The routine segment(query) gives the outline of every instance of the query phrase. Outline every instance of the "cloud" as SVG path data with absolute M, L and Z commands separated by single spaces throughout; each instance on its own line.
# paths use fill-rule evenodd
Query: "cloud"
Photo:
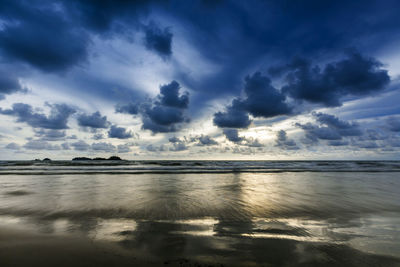
M 122 145 L 118 145 L 117 148 L 118 153 L 127 153 L 131 152 L 131 145 L 129 144 L 120 144 Z
M 113 124 L 108 132 L 108 137 L 112 138 L 125 139 L 133 137 L 132 133 L 126 129 L 122 127 L 119 127 Z
M 155 52 L 159 55 L 164 58 L 169 58 L 172 54 L 172 39 L 173 35 L 168 28 L 161 29 L 159 26 L 154 23 L 150 23 L 150 24 L 144 27 L 144 31 L 145 35 L 144 42 L 147 49 Z
M 351 123 L 341 120 L 340 121 L 338 117 L 328 114 L 320 113 L 313 113 L 313 114 L 316 118 L 316 119 L 320 124 L 325 125 L 338 131 L 341 136 L 360 136 L 363 134 L 358 124 L 353 122 Z
M 334 129 L 327 127 L 320 127 L 316 125 L 310 124 L 312 123 L 308 123 L 304 125 L 300 124 L 295 124 L 306 132 L 306 137 L 313 140 L 317 139 L 328 140 L 338 140 L 342 139 L 342 136 Z
M 182 123 L 190 122 L 190 120 L 186 115 L 185 111 L 188 107 L 189 101 L 189 94 L 186 92 L 180 95 L 179 91 L 181 88 L 178 82 L 172 81 L 171 83 L 160 86 L 160 94 L 155 98 L 143 103 L 139 106 L 132 103 L 116 106 L 116 113 L 127 113 L 135 115 L 139 113 L 141 115 L 142 123 L 142 129 L 151 131 L 154 133 L 159 133 L 174 132 L 179 130 Z
M 96 133 L 98 134 L 94 134 L 92 138 L 92 139 L 97 140 L 99 140 L 104 139 L 104 135 L 101 133 Z
M 353 146 L 356 146 L 360 148 L 367 149 L 377 149 L 381 147 L 374 141 L 367 141 L 365 142 L 359 142 L 353 143 Z
M 244 139 L 243 137 L 239 137 L 238 130 L 236 129 L 223 129 L 223 133 L 228 140 L 234 143 L 239 143 L 243 141 Z
M 82 114 L 77 117 L 78 125 L 84 127 L 88 127 L 96 129 L 103 128 L 108 128 L 110 124 L 107 120 L 107 117 L 105 116 L 101 116 L 100 112 L 98 111 L 97 111 L 90 115 Z
M 389 138 L 389 136 L 385 133 L 381 131 L 383 130 L 370 129 L 368 129 L 364 131 L 364 136 L 361 136 L 359 137 L 367 140 L 371 140 L 375 141 L 380 140 L 385 140 Z
M 80 151 L 86 151 L 90 149 L 90 145 L 85 142 L 86 141 L 80 140 L 76 142 L 75 142 L 70 145 L 71 146 L 75 149 L 73 150 Z
M 347 58 L 339 61 L 327 64 L 322 71 L 319 66 L 312 66 L 311 62 L 305 59 L 296 59 L 289 64 L 285 66 L 288 71 L 285 79 L 287 84 L 282 87 L 282 92 L 297 100 L 304 100 L 309 102 L 322 104 L 329 107 L 341 106 L 343 97 L 348 96 L 362 96 L 381 91 L 389 84 L 390 80 L 387 70 L 382 69 L 382 63 L 373 58 L 368 58 L 363 56 L 357 52 L 349 52 Z
M 159 2 L 159 0 L 133 1 L 117 0 L 89 1 L 85 0 L 69 1 L 62 1 L 64 7 L 68 12 L 71 18 L 80 22 L 81 25 L 96 34 L 104 34 L 114 30 L 118 33 L 122 29 L 118 28 L 116 30 L 113 26 L 117 23 L 120 28 L 124 23 L 131 27 L 136 25 L 136 18 L 138 14 L 146 13 L 149 5 L 155 2 Z
M 121 113 L 134 115 L 138 114 L 139 110 L 139 106 L 137 104 L 131 103 L 127 103 L 129 104 L 118 104 L 115 108 L 116 113 Z
M 189 103 L 189 94 L 186 92 L 181 95 L 180 97 L 179 92 L 181 88 L 179 84 L 179 83 L 174 80 L 171 83 L 160 86 L 160 92 L 159 97 L 161 104 L 161 105 L 178 108 L 183 109 L 187 108 Z
M 23 89 L 20 84 L 18 79 L 12 75 L 12 74 L 1 71 L 0 72 L 0 100 L 4 98 L 4 95 L 12 94 L 18 92 L 23 91 Z
M 153 107 L 146 110 L 145 113 L 151 121 L 159 125 L 165 126 L 169 126 L 174 124 L 181 123 L 185 121 L 185 117 L 181 110 L 177 108 L 159 105 L 157 105 Z
M 32 106 L 22 103 L 14 103 L 11 109 L 6 109 L 4 110 L 0 108 L 0 114 L 15 116 L 17 117 L 17 122 L 24 122 L 31 126 L 35 128 L 54 129 L 66 129 L 69 127 L 67 125 L 68 119 L 76 110 L 65 104 L 52 104 L 54 105 L 47 104 L 51 109 L 50 113 L 48 116 L 44 114 L 35 112 L 33 111 Z
M 175 152 L 188 150 L 188 146 L 187 146 L 182 142 L 177 142 L 173 143 L 173 144 L 172 148 L 168 149 L 171 151 L 175 151 Z
M 214 114 L 213 123 L 217 126 L 221 128 L 247 128 L 251 123 L 251 121 L 247 113 L 244 109 L 239 100 L 235 99 L 230 106 L 227 106 L 225 112 L 218 112 Z
M 169 142 L 172 143 L 172 147 L 168 150 L 173 151 L 182 151 L 187 150 L 190 148 L 185 144 L 189 141 L 185 138 L 182 140 L 176 137 L 171 137 L 170 139 L 169 137 Z
M 165 145 L 156 146 L 152 144 L 151 144 L 147 146 L 146 145 L 146 150 L 152 152 L 160 152 L 165 151 L 167 150 L 165 146 Z
M 175 137 L 172 137 L 168 139 L 170 141 L 168 142 L 175 143 L 182 142 L 182 140 L 174 136 Z
M 349 141 L 341 140 L 330 140 L 328 143 L 329 146 L 347 146 L 349 145 Z
M 257 138 L 253 138 L 251 137 L 249 138 L 245 138 L 245 142 L 242 144 L 249 147 L 255 147 L 260 148 L 264 146 Z
M 226 129 L 223 129 L 223 133 L 228 140 L 236 144 L 249 147 L 263 147 L 264 145 L 260 143 L 258 139 L 250 137 L 251 138 L 247 138 L 240 136 L 239 137 L 239 133 L 237 129 L 228 128 L 224 128 Z
M 143 117 L 145 118 L 142 118 L 142 129 L 147 130 L 149 130 L 153 133 L 162 133 L 175 132 L 179 130 L 179 129 L 175 124 L 167 125 L 163 125 L 155 123 L 154 121 L 147 117 Z
M 37 138 L 38 136 L 40 140 L 47 141 L 51 141 L 64 140 L 66 137 L 66 133 L 65 131 L 57 130 L 49 129 L 51 130 L 40 129 L 39 130 L 35 130 L 35 135 Z
M 198 144 L 196 145 L 203 146 L 209 146 L 216 145 L 219 143 L 210 137 L 211 136 L 206 135 L 202 135 L 196 138 L 198 140 Z
M 53 145 L 47 142 L 48 141 L 38 140 L 30 140 L 23 146 L 25 149 L 32 150 L 61 150 L 61 147 L 58 145 Z
M 243 101 L 243 105 L 248 112 L 255 117 L 260 117 L 267 118 L 276 116 L 281 115 L 286 115 L 291 113 L 291 109 L 285 102 L 285 96 L 281 94 L 278 90 L 271 85 L 271 81 L 268 77 L 264 76 L 259 72 L 255 72 L 252 76 L 247 76 L 245 79 L 245 85 L 244 90 L 246 97 Z
M 50 72 L 63 71 L 83 62 L 87 59 L 89 39 L 87 33 L 69 20 L 61 10 L 50 4 L 36 2 L 34 9 L 31 4 L 20 1 L 6 1 L 9 6 L 1 13 L 2 9 L 0 9 L 0 14 L 3 20 L 3 28 L 0 32 L 0 50 L 3 56 L 11 60 L 16 60 L 27 63 L 39 69 Z
M 91 146 L 92 150 L 97 151 L 110 152 L 114 152 L 116 151 L 116 147 L 113 145 L 109 143 L 104 142 L 101 142 L 97 143 L 93 143 Z
M 244 92 L 245 96 L 244 98 L 237 98 L 232 101 L 232 104 L 227 107 L 225 112 L 218 112 L 214 114 L 214 124 L 220 127 L 241 128 L 245 128 L 249 126 L 251 122 L 248 115 L 249 114 L 255 117 L 269 118 L 281 115 L 289 115 L 292 111 L 286 102 L 286 97 L 271 85 L 271 81 L 268 77 L 264 76 L 259 72 L 257 72 L 252 75 L 245 78 L 245 84 L 243 92 Z
M 175 136 L 168 138 L 169 142 L 173 145 L 171 149 L 169 150 L 174 151 L 181 151 L 189 149 L 189 145 L 195 144 L 197 146 L 211 146 L 216 145 L 219 143 L 218 142 L 214 140 L 214 139 L 207 135 L 199 135 L 201 136 L 196 136 L 188 138 L 184 137 L 183 138 L 183 139 L 178 138 Z
M 400 132 L 400 120 L 399 118 L 391 117 L 388 120 L 387 118 L 386 124 L 387 122 L 387 126 L 390 131 L 396 132 Z
M 6 149 L 13 150 L 20 150 L 21 148 L 21 146 L 14 142 L 12 142 L 10 143 L 5 146 Z
M 288 138 L 287 135 L 286 131 L 282 130 L 281 130 L 277 132 L 276 142 L 276 146 L 282 149 L 287 150 L 298 150 L 299 148 L 294 140 Z
M 296 125 L 305 131 L 305 138 L 304 143 L 309 144 L 314 144 L 318 142 L 318 140 L 326 140 L 333 141 L 342 140 L 343 137 L 358 137 L 363 135 L 363 132 L 360 128 L 358 124 L 353 122 L 351 123 L 341 120 L 335 116 L 329 114 L 319 113 L 312 113 L 319 125 L 308 123 L 306 124 L 296 123 Z M 332 145 L 339 144 L 338 142 L 331 142 Z
M 154 133 L 163 132 L 174 132 L 178 130 L 179 124 L 190 121 L 185 114 L 184 110 L 188 107 L 189 99 L 188 93 L 184 93 L 183 95 L 179 96 L 180 84 L 173 80 L 170 84 L 160 86 L 160 93 L 157 100 L 152 104 L 145 106 L 142 113 L 143 118 L 142 120 L 143 124 L 141 128 L 150 130 Z
M 61 144 L 62 149 L 65 150 L 69 150 L 70 149 L 70 145 L 66 142 L 65 142 Z

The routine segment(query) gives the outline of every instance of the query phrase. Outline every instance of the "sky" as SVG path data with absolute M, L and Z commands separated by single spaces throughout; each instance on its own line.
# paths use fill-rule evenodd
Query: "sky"
M 0 160 L 45 158 L 70 159 L 77 156 L 102 157 L 117 155 L 125 159 L 241 159 L 245 160 L 348 159 L 400 159 L 400 22 L 398 18 L 399 2 L 395 0 L 314 1 L 310 0 L 248 0 L 147 0 L 128 1 L 120 0 L 1 0 L 0 5 Z

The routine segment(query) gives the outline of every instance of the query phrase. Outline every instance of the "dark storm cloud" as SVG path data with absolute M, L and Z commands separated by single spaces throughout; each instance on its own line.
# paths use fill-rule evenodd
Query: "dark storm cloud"
M 227 107 L 225 112 L 218 112 L 214 114 L 214 124 L 220 127 L 243 128 L 248 127 L 251 122 L 248 116 L 249 113 L 254 117 L 268 118 L 280 115 L 287 115 L 291 113 L 291 108 L 285 103 L 286 97 L 283 95 L 275 88 L 271 85 L 271 81 L 268 77 L 264 76 L 258 71 L 251 76 L 247 76 L 245 79 L 244 93 L 246 97 L 233 100 L 231 105 Z
M 343 139 L 343 137 L 359 137 L 363 135 L 363 132 L 358 124 L 353 122 L 352 123 L 341 120 L 335 116 L 329 114 L 319 113 L 312 113 L 316 120 L 319 124 L 319 125 L 311 123 L 302 124 L 300 123 L 296 123 L 296 126 L 300 127 L 305 133 L 305 142 L 303 143 L 309 144 L 318 143 L 318 140 L 338 141 Z M 332 142 L 333 145 L 338 144 L 337 142 Z
M 264 76 L 259 72 L 255 72 L 252 76 L 246 76 L 245 81 L 244 93 L 246 94 L 246 98 L 242 100 L 242 104 L 249 113 L 254 117 L 261 117 L 266 118 L 273 117 L 279 115 L 283 115 L 290 114 L 291 110 L 285 102 L 285 96 L 281 94 L 278 90 L 271 85 L 271 81 L 268 77 Z
M 249 116 L 242 105 L 243 104 L 239 101 L 240 100 L 234 99 L 231 105 L 227 106 L 225 111 L 223 112 L 218 112 L 214 114 L 213 123 L 217 126 L 223 128 L 247 128 L 251 123 Z
M 310 61 L 303 59 L 297 59 L 287 66 L 289 71 L 286 77 L 286 85 L 282 87 L 282 92 L 297 100 L 303 100 L 314 103 L 319 103 L 329 107 L 342 106 L 342 97 L 349 96 L 362 96 L 381 91 L 389 84 L 390 78 L 386 70 L 382 69 L 382 64 L 378 61 L 372 58 L 367 58 L 356 52 L 351 52 L 346 59 L 332 63 L 327 64 L 322 71 L 319 66 L 312 66 Z
M 143 123 L 142 128 L 145 129 L 150 130 L 154 133 L 163 132 L 174 132 L 178 130 L 180 124 L 189 121 L 185 113 L 185 109 L 187 109 L 189 101 L 189 94 L 186 92 L 180 95 L 180 84 L 173 80 L 170 84 L 160 86 L 160 93 L 153 104 L 148 104 L 143 107 L 142 118 Z
M 287 135 L 286 131 L 282 130 L 281 130 L 277 133 L 276 142 L 276 146 L 282 149 L 287 150 L 298 150 L 299 148 L 294 140 L 288 138 Z
M 90 115 L 83 114 L 79 115 L 77 119 L 79 127 L 80 126 L 85 127 L 96 128 L 94 129 L 103 128 L 108 128 L 110 124 L 107 120 L 107 117 L 105 116 L 101 116 L 100 112 L 98 111 Z
M 364 131 L 364 136 L 359 137 L 361 138 L 364 138 L 368 140 L 374 140 L 372 141 L 381 140 L 385 140 L 389 138 L 389 135 L 386 133 L 381 130 L 383 129 L 368 129 Z
M 337 117 L 329 114 L 321 113 L 313 113 L 313 114 L 316 119 L 320 124 L 325 125 L 338 131 L 338 133 L 342 136 L 360 136 L 363 134 L 357 123 L 352 122 L 348 122 L 341 120 Z
M 302 1 L 301 4 L 297 1 L 224 1 L 212 8 L 205 8 L 197 3 L 182 3 L 174 9 L 175 17 L 191 32 L 187 38 L 207 60 L 217 65 L 218 69 L 206 78 L 198 80 L 191 78 L 189 71 L 181 70 L 180 80 L 194 90 L 199 92 L 191 102 L 198 105 L 210 98 L 223 97 L 227 95 L 238 95 L 240 91 L 240 80 L 246 73 L 248 69 L 261 68 L 274 62 L 283 62 L 296 55 L 308 58 L 335 57 L 349 47 L 358 47 L 362 53 L 369 53 L 382 45 L 382 40 L 393 42 L 399 39 L 397 32 L 400 25 L 396 12 L 399 4 L 395 1 L 359 0 L 355 1 Z M 265 57 L 267 61 L 262 62 Z
M 140 14 L 147 14 L 147 7 L 153 2 L 163 2 L 161 1 L 146 1 L 142 0 L 136 1 L 96 1 L 88 0 L 75 1 L 53 0 L 40 1 L 6 0 L 0 4 L 0 16 L 3 28 L 0 32 L 0 50 L 5 58 L 12 60 L 16 60 L 27 63 L 36 68 L 49 72 L 65 71 L 76 65 L 80 65 L 88 59 L 89 47 L 91 40 L 91 34 L 106 37 L 118 34 L 123 37 L 133 30 L 139 31 L 141 27 L 137 18 Z M 150 25 L 144 29 L 148 48 L 160 54 L 171 55 L 172 34 L 166 29 L 162 30 Z
M 172 44 L 184 43 L 189 46 L 179 51 L 174 47 L 174 54 L 190 61 L 180 65 L 173 60 L 165 61 L 170 69 L 169 73 L 183 85 L 196 92 L 192 94 L 190 110 L 188 106 L 188 94 L 179 94 L 180 86 L 176 81 L 160 87 L 160 95 L 149 103 L 137 105 L 132 103 L 116 106 L 116 112 L 137 115 L 142 119 L 142 127 L 154 133 L 178 131 L 211 99 L 235 98 L 231 103 L 214 114 L 213 123 L 221 128 L 246 128 L 250 126 L 253 118 L 269 118 L 281 115 L 290 115 L 302 109 L 302 104 L 313 103 L 330 107 L 339 106 L 350 97 L 354 99 L 382 91 L 390 81 L 387 72 L 378 60 L 365 56 L 378 54 L 377 46 L 391 45 L 399 39 L 398 2 L 389 0 L 341 1 L 250 1 L 216 1 L 212 4 L 205 0 L 183 1 L 172 0 L 168 1 L 79 0 L 75 1 L 59 0 L 5 0 L 0 3 L 0 55 L 2 62 L 18 65 L 21 61 L 37 69 L 48 72 L 62 72 L 89 62 L 92 54 L 91 45 L 108 38 L 127 39 L 133 41 L 136 31 L 144 34 L 144 46 L 164 58 L 172 56 Z M 33 109 L 20 106 L 12 109 L 0 109 L 0 113 L 17 116 L 18 121 L 25 122 L 34 127 L 49 129 L 66 129 L 69 115 L 63 119 L 61 115 L 49 116 Z M 357 136 L 357 127 L 341 127 L 328 120 L 319 124 L 303 125 L 311 143 L 321 139 L 333 141 L 345 137 Z M 109 99 L 112 90 L 118 82 L 95 77 L 91 80 L 102 80 L 94 87 L 95 81 L 85 88 L 87 95 L 91 94 Z M 285 74 L 285 80 L 271 83 L 270 78 L 255 71 L 264 70 L 269 66 L 284 62 L 296 55 L 300 57 L 282 68 L 270 69 L 273 76 Z M 82 90 L 85 81 L 93 73 L 71 74 L 71 79 L 80 80 L 75 86 Z M 352 52 L 343 60 L 338 59 L 346 47 L 356 47 L 360 53 Z M 168 25 L 148 24 L 152 20 L 157 21 L 157 16 Z M 188 50 L 197 52 L 195 59 L 186 54 Z M 246 77 L 244 89 L 240 80 L 248 73 L 255 73 Z M 333 58 L 337 59 L 329 64 L 317 62 Z M 242 138 L 241 144 L 258 144 Z M 204 64 L 211 67 L 206 71 L 198 71 Z M 393 131 L 397 131 L 396 123 L 387 126 Z M 284 86 L 279 90 L 275 89 L 281 81 Z M 3 94 L 0 80 L 0 99 Z M 123 95 L 132 88 L 124 88 Z M 197 65 L 197 58 L 201 64 Z
M 387 120 L 387 127 L 388 127 L 390 131 L 396 132 L 400 132 L 400 119 L 398 118 L 392 117 Z
M 23 89 L 20 84 L 18 79 L 13 75 L 9 73 L 1 71 L 0 72 L 0 100 L 4 98 L 4 95 L 12 94 L 21 91 L 23 91 Z
M 168 28 L 161 29 L 159 26 L 154 23 L 150 23 L 150 24 L 144 27 L 145 36 L 144 40 L 146 48 L 155 52 L 161 56 L 161 57 L 166 58 L 172 55 L 172 39 L 173 35 Z
M 181 87 L 178 82 L 172 81 L 171 83 L 160 86 L 160 94 L 154 99 L 150 99 L 140 105 L 137 105 L 133 103 L 123 104 L 116 105 L 116 113 L 126 113 L 134 115 L 139 114 L 142 120 L 142 129 L 149 130 L 154 133 L 160 133 L 175 132 L 179 130 L 182 123 L 186 123 L 190 121 L 185 112 L 188 107 L 189 101 L 189 93 L 187 92 L 180 94 Z
M 380 145 L 378 144 L 374 141 L 365 141 L 367 142 L 353 143 L 353 147 L 354 146 L 365 149 L 376 149 L 380 148 Z
M 117 125 L 112 125 L 109 131 L 108 132 L 108 137 L 111 138 L 125 139 L 133 137 L 133 134 L 125 128 L 116 126 Z
M 136 26 L 137 15 L 147 12 L 149 4 L 150 5 L 157 2 L 162 3 L 162 0 L 137 0 L 133 1 L 117 0 L 104 0 L 100 1 L 94 0 L 83 0 L 71 1 L 65 0 L 67 1 L 56 1 L 62 3 L 73 19 L 78 21 L 86 28 L 91 31 L 99 34 L 114 31 L 120 31 L 120 28 L 124 23 L 130 25 Z
M 2 55 L 7 59 L 25 62 L 39 69 L 50 72 L 57 71 L 62 71 L 82 62 L 86 59 L 88 53 L 87 48 L 89 41 L 87 34 L 66 17 L 64 13 L 50 3 L 54 1 L 34 1 L 34 3 L 29 3 L 26 1 L 6 1 L 0 6 L 0 15 L 3 20 L 3 30 L 0 31 L 0 50 Z
M 143 117 L 145 118 L 142 118 L 142 129 L 146 130 L 150 130 L 153 133 L 162 133 L 175 132 L 179 130 L 179 128 L 175 125 L 174 124 L 170 125 L 161 125 L 154 122 L 154 121 L 147 117 Z
M 169 126 L 175 124 L 180 123 L 185 121 L 185 117 L 181 110 L 181 109 L 170 107 L 160 105 L 156 105 L 156 106 L 149 108 L 145 111 L 145 115 L 153 122 L 156 124 L 163 126 Z
M 237 129 L 223 129 L 223 133 L 228 140 L 234 143 L 239 143 L 243 141 L 244 139 L 243 137 L 239 137 L 239 134 Z
M 349 145 L 349 141 L 341 140 L 332 140 L 328 142 L 328 145 L 331 146 L 338 146 L 336 147 L 343 146 L 347 146 Z
M 186 92 L 181 95 L 179 95 L 179 90 L 180 92 L 181 87 L 178 82 L 174 81 L 171 82 L 171 83 L 160 86 L 160 93 L 159 98 L 162 105 L 172 107 L 179 108 L 183 109 L 188 107 L 189 101 L 189 94 Z
M 334 129 L 327 127 L 322 127 L 309 123 L 305 124 L 295 124 L 306 132 L 306 137 L 312 140 L 318 139 L 327 140 L 338 140 L 342 139 L 342 136 Z
M 120 113 L 127 114 L 135 115 L 138 114 L 139 110 L 139 105 L 133 103 L 129 103 L 127 104 L 118 104 L 115 108 L 116 113 Z
M 35 128 L 56 129 L 68 129 L 67 123 L 70 115 L 74 114 L 76 110 L 65 104 L 47 104 L 51 109 L 50 114 L 46 115 L 42 113 L 35 112 L 31 106 L 27 104 L 21 103 L 14 103 L 11 109 L 0 109 L 0 114 L 9 115 L 17 117 L 17 122 L 24 122 L 31 126 Z

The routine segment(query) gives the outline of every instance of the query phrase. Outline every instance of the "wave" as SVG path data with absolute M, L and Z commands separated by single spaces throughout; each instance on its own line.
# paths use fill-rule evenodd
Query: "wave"
M 158 174 L 181 173 L 267 173 L 298 172 L 400 172 L 400 161 L 125 161 L 117 162 L 113 161 L 89 162 L 63 161 L 40 162 L 32 161 L 4 161 L 0 163 L 0 175 L 27 175 L 34 174 L 38 175 L 69 174 L 141 174 L 154 173 Z

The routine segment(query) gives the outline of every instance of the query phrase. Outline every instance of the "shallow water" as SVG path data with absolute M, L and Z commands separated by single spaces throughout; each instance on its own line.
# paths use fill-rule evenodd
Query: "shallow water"
M 34 250 L 44 245 L 57 243 L 58 238 L 78 238 L 80 243 L 96 244 L 94 252 L 92 247 L 80 250 L 87 254 L 95 253 L 94 259 L 100 259 L 105 252 L 113 253 L 112 263 L 122 266 L 128 258 L 128 265 L 137 260 L 137 266 L 145 264 L 154 266 L 166 264 L 181 266 L 211 265 L 240 266 L 264 265 L 283 266 L 400 266 L 400 171 L 398 162 L 161 162 L 132 162 L 88 164 L 55 162 L 47 164 L 11 162 L 3 164 L 0 174 L 0 264 L 20 263 L 26 251 Z M 86 261 L 83 265 L 82 258 L 71 252 L 73 265 L 98 266 L 103 262 Z M 31 265 L 43 266 L 40 253 L 27 256 Z M 68 249 L 61 245 L 55 253 L 63 254 Z M 24 234 L 7 235 L 8 231 Z M 10 240 L 19 241 L 11 245 Z

